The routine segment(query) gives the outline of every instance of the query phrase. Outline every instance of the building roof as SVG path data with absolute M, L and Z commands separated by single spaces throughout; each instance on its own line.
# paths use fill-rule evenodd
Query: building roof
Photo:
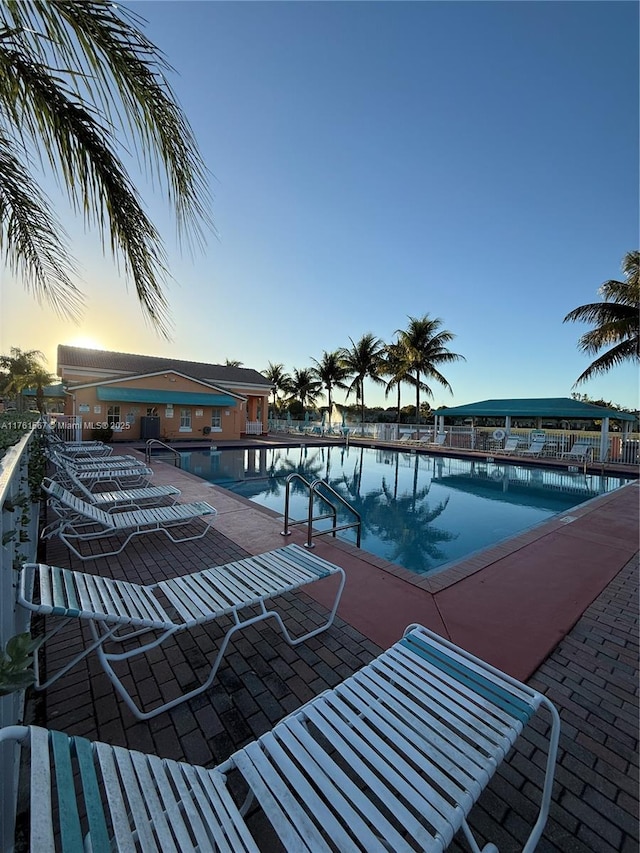
M 448 417 L 530 417 L 555 418 L 571 420 L 580 419 L 600 419 L 608 417 L 626 421 L 635 421 L 635 415 L 586 403 L 570 398 L 526 398 L 522 399 L 503 399 L 487 400 L 457 407 L 437 409 L 435 414 Z
M 65 345 L 58 345 L 57 355 L 58 373 L 64 368 L 72 368 L 78 371 L 94 372 L 114 378 L 125 375 L 146 374 L 159 371 L 174 370 L 191 377 L 215 384 L 271 388 L 270 384 L 262 374 L 255 370 L 246 368 L 181 360 L 169 357 L 158 357 L 76 347 Z

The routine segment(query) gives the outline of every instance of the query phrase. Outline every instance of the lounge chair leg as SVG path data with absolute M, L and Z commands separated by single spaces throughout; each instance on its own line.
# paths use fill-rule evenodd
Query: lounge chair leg
M 192 698 L 209 689 L 215 678 L 233 634 L 252 624 L 274 617 L 290 645 L 295 646 L 329 628 L 333 622 L 346 580 L 345 572 L 340 568 L 336 573 L 341 575 L 340 582 L 332 609 L 326 622 L 321 626 L 298 638 L 292 638 L 279 613 L 267 610 L 261 601 L 261 612 L 257 615 L 241 621 L 238 615 L 234 613 L 235 624 L 227 631 L 214 660 L 208 677 L 200 686 L 187 693 L 148 712 L 142 711 L 136 704 L 120 679 L 113 669 L 111 662 L 136 657 L 161 644 L 175 633 L 175 628 L 167 631 L 150 643 L 128 651 L 119 653 L 106 652 L 102 643 L 116 632 L 116 628 L 104 635 L 100 635 L 94 623 L 90 621 L 90 628 L 94 641 L 91 647 L 96 649 L 102 667 L 128 708 L 137 719 L 144 720 L 150 719 Z
M 278 623 L 285 638 L 291 646 L 295 646 L 328 629 L 333 623 L 342 594 L 346 579 L 344 571 L 340 568 L 338 572 L 341 576 L 339 585 L 332 609 L 326 622 L 319 627 L 299 637 L 295 638 L 291 636 L 282 619 L 277 611 L 268 611 L 265 609 L 264 602 L 260 603 L 264 614 L 264 618 L 271 617 L 275 618 Z

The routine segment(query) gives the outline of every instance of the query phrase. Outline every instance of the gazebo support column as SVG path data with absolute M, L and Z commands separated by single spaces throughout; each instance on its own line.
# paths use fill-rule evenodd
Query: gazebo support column
M 600 450 L 600 462 L 605 462 L 607 458 L 608 448 L 609 444 L 608 440 L 609 426 L 609 417 L 602 418 Z

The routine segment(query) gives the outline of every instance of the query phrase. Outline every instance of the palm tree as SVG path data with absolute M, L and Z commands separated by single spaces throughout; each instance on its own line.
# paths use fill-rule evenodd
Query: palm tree
M 0 368 L 6 373 L 0 380 L 0 388 L 5 395 L 16 398 L 18 408 L 22 410 L 22 393 L 28 389 L 36 387 L 36 405 L 41 414 L 44 409 L 44 388 L 55 381 L 55 377 L 46 370 L 42 363 L 44 359 L 43 353 L 38 350 L 23 351 L 19 348 L 12 346 L 9 356 L 0 356 Z
M 596 327 L 582 336 L 577 343 L 581 351 L 590 355 L 594 355 L 604 348 L 610 346 L 608 350 L 594 360 L 578 378 L 573 387 L 609 370 L 627 360 L 640 361 L 639 321 L 640 317 L 640 279 L 639 274 L 640 252 L 636 250 L 627 253 L 623 260 L 622 267 L 626 281 L 610 280 L 603 283 L 599 289 L 599 294 L 605 298 L 603 302 L 587 304 L 574 309 L 565 316 L 563 322 L 576 321 L 595 323 Z
M 284 365 L 280 363 L 275 364 L 269 361 L 267 369 L 262 372 L 272 387 L 274 413 L 278 411 L 280 402 L 278 398 L 280 393 L 289 393 L 291 383 L 291 379 L 284 369 Z
M 308 404 L 313 406 L 321 393 L 321 387 L 320 382 L 316 380 L 312 369 L 308 368 L 299 370 L 295 368 L 287 391 L 291 394 L 291 398 L 299 400 L 305 410 Z
M 380 385 L 385 384 L 380 375 L 382 370 L 385 344 L 371 333 L 365 333 L 356 344 L 350 337 L 351 348 L 341 350 L 340 356 L 348 376 L 353 378 L 347 390 L 347 399 L 354 390 L 356 395 L 356 400 L 361 408 L 361 423 L 364 423 L 365 411 L 364 383 L 367 378 Z
M 330 352 L 324 351 L 320 362 L 314 358 L 311 359 L 316 365 L 312 370 L 313 374 L 320 381 L 321 385 L 327 392 L 329 416 L 330 419 L 333 404 L 332 393 L 333 389 L 347 390 L 347 385 L 345 381 L 347 375 L 347 371 L 342 361 L 340 351 L 334 351 Z
M 238 360 L 232 360 L 227 358 L 225 361 L 225 366 L 230 367 L 235 367 L 233 368 L 242 367 L 244 363 Z
M 393 389 L 397 389 L 397 423 L 400 424 L 401 420 L 401 387 L 403 383 L 415 385 L 415 381 L 411 373 L 411 369 L 407 357 L 407 353 L 404 345 L 399 342 L 389 344 L 386 348 L 382 372 L 383 375 L 390 377 L 385 386 L 385 399 Z M 421 390 L 426 391 L 429 389 L 423 382 Z
M 154 181 L 163 189 L 175 213 L 179 236 L 202 246 L 210 222 L 206 170 L 189 125 L 165 77 L 171 69 L 159 49 L 141 33 L 142 18 L 109 0 L 45 2 L 6 0 L 0 6 L 0 238 L 9 267 L 38 300 L 46 299 L 62 316 L 78 317 L 83 298 L 72 280 L 74 269 L 63 230 L 31 171 L 32 151 L 39 151 L 68 196 L 74 210 L 83 212 L 86 226 L 98 226 L 102 239 L 134 284 L 145 315 L 162 335 L 168 337 L 167 301 L 162 288 L 169 272 L 160 235 L 149 217 L 121 157 L 122 147 L 114 132 L 120 127 L 126 144 Z
M 406 330 L 397 330 L 396 333 L 399 337 L 399 342 L 405 349 L 407 367 L 416 390 L 416 404 L 417 438 L 420 439 L 420 393 L 423 389 L 427 395 L 433 396 L 432 388 L 421 378 L 435 380 L 448 390 L 452 391 L 450 384 L 438 369 L 438 365 L 466 359 L 462 355 L 451 352 L 447 346 L 456 336 L 448 330 L 441 329 L 442 323 L 441 318 L 432 318 L 426 313 L 422 318 L 408 317 L 409 324 Z

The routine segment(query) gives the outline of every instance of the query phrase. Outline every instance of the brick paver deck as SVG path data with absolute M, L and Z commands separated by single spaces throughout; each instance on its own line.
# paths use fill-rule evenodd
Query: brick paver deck
M 563 725 L 551 818 L 538 849 L 541 853 L 633 853 L 638 850 L 637 793 L 638 769 L 638 554 L 605 587 L 530 680 L 532 685 L 548 694 L 559 709 Z M 268 622 L 246 629 L 232 642 L 213 689 L 148 722 L 135 722 L 92 655 L 29 703 L 27 721 L 177 759 L 211 766 L 270 728 L 278 719 L 370 661 L 381 649 L 339 616 L 330 630 L 293 649 Z M 213 528 L 203 539 L 177 546 L 157 533 L 134 540 L 119 557 L 81 563 L 57 540 L 50 541 L 41 559 L 56 564 L 145 583 L 218 565 L 248 554 L 234 539 Z M 531 824 L 542 775 L 544 725 L 531 726 L 507 762 L 501 767 L 472 815 L 471 824 L 479 836 L 497 843 L 502 853 L 519 850 Z M 140 660 L 130 666 L 130 683 L 144 702 L 167 699 L 190 689 L 207 671 L 207 659 L 222 634 L 218 625 L 181 635 L 150 655 L 151 666 Z M 302 631 L 324 619 L 325 607 L 301 591 L 279 600 L 286 617 Z M 59 666 L 87 640 L 73 623 L 48 644 L 45 656 L 46 667 Z M 454 852 L 467 849 L 454 843 Z

